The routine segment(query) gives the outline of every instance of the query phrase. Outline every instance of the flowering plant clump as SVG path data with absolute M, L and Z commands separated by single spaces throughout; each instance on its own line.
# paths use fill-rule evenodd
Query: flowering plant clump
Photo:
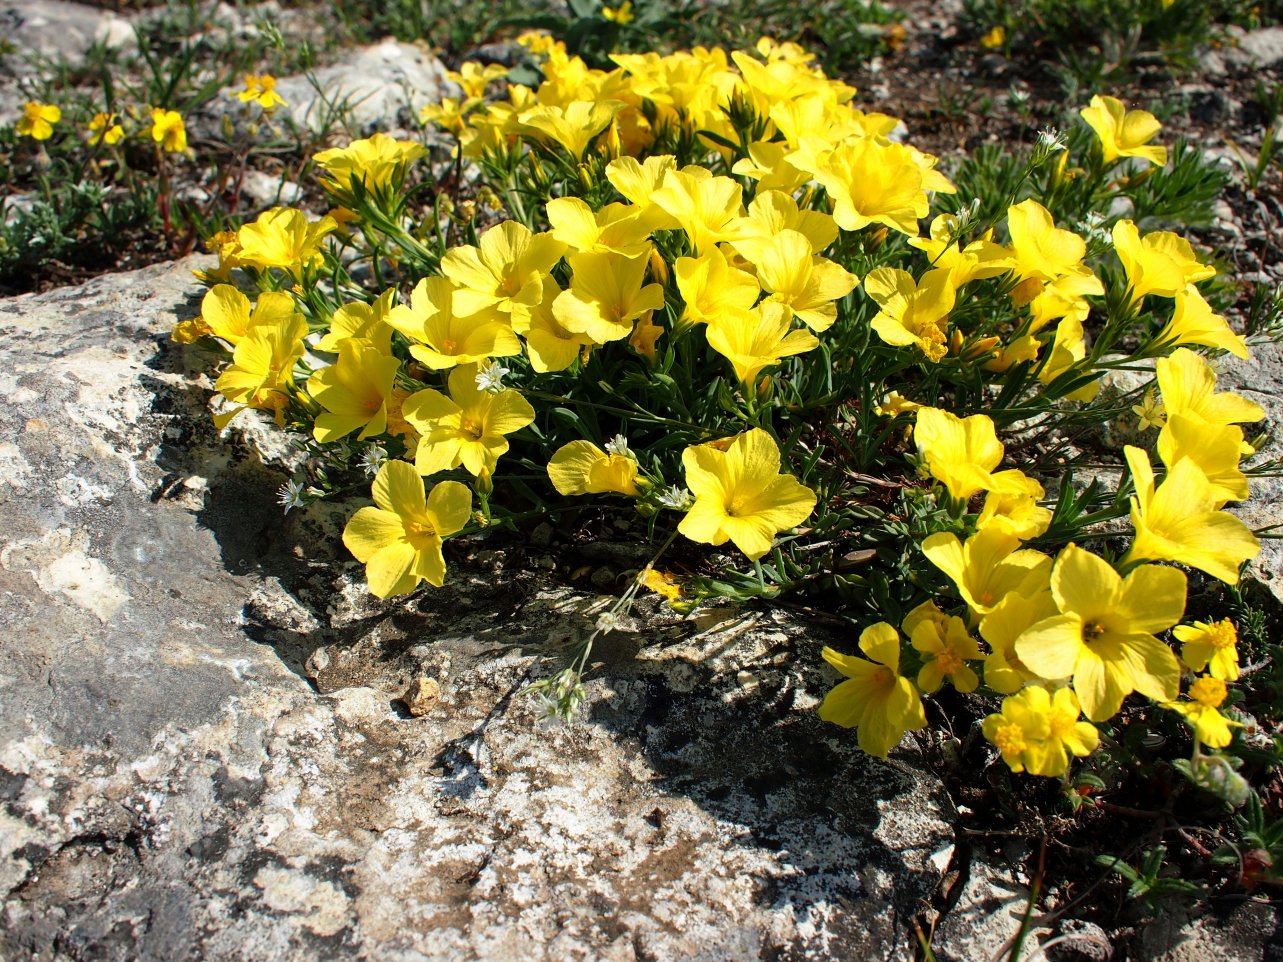
M 823 75 L 804 49 L 763 39 L 754 49 L 613 55 L 614 70 L 593 69 L 549 37 L 526 38 L 544 77 L 536 88 L 504 82 L 505 68 L 469 64 L 453 76 L 460 95 L 424 109 L 423 121 L 452 138 L 453 156 L 435 167 L 425 145 L 377 134 L 316 156 L 333 209 L 320 219 L 280 207 L 218 237 L 200 317 L 180 324 L 174 339 L 221 348 L 219 425 L 252 408 L 303 439 L 311 468 L 288 488 L 288 506 L 322 498 L 373 477 L 373 506 L 356 511 L 343 537 L 380 598 L 448 579 L 444 541 L 597 503 L 644 518 L 661 547 L 615 610 L 646 586 L 683 611 L 706 599 L 820 595 L 851 620 L 861 655 L 824 650 L 842 676 L 819 711 L 880 757 L 927 721 L 923 700 L 949 689 L 1005 698 L 979 727 L 1012 770 L 1057 777 L 1108 740 L 1108 721 L 1142 701 L 1188 722 L 1197 752 L 1225 747 L 1235 730 L 1228 687 L 1239 677 L 1234 625 L 1218 613 L 1188 611 L 1189 569 L 1234 586 L 1258 539 L 1226 506 L 1249 496 L 1256 404 L 1219 388 L 1211 354 L 1249 352 L 1216 309 L 1215 267 L 1180 234 L 1161 228 L 1171 177 L 1189 174 L 1158 141 L 1159 122 L 1106 96 L 1094 97 L 1069 135 L 1046 131 L 1016 159 L 1002 192 L 970 195 L 966 166 L 951 179 L 934 157 L 914 147 L 898 119 L 859 107 L 854 88 Z M 1069 441 L 1105 425 L 1128 443 L 1090 486 L 1075 481 Z M 574 667 L 540 688 L 560 712 L 580 699 L 586 647 Z M 1118 369 L 1141 374 L 1138 388 L 1102 387 Z M 268 103 L 272 85 L 250 76 L 245 98 Z

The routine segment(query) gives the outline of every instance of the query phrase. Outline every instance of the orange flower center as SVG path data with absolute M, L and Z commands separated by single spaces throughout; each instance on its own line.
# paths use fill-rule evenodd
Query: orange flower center
M 1003 756 L 1018 755 L 1028 748 L 1023 729 L 1018 724 L 1009 722 L 998 726 L 994 735 L 993 742 Z
M 1212 677 L 1200 677 L 1190 686 L 1189 695 L 1193 700 L 1207 707 L 1216 708 L 1224 701 L 1227 691 L 1225 683 L 1219 679 Z
M 1205 640 L 1215 649 L 1222 650 L 1233 647 L 1236 643 L 1236 632 L 1232 622 L 1227 619 L 1209 625 Z
M 964 661 L 958 654 L 951 649 L 946 648 L 937 654 L 935 658 L 937 664 L 941 671 L 948 675 L 952 675 L 960 670 L 964 667 Z

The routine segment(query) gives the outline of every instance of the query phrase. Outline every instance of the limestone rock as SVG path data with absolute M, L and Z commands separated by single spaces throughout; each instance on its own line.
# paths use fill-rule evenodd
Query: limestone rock
M 885 764 L 862 756 L 847 733 L 820 723 L 813 708 L 835 679 L 818 656 L 826 634 L 781 613 L 718 609 L 686 622 L 648 606 L 598 646 L 580 720 L 549 726 L 524 687 L 559 666 L 567 639 L 587 630 L 606 601 L 549 583 L 512 548 L 486 543 L 487 565 L 468 564 L 478 546 L 451 541 L 447 587 L 388 604 L 372 598 L 335 534 L 356 504 L 319 504 L 283 515 L 274 495 L 285 475 L 263 461 L 251 423 L 221 438 L 208 419 L 208 359 L 166 338 L 176 317 L 192 316 L 200 299 L 189 261 L 0 303 L 0 582 L 7 630 L 0 634 L 0 957 L 13 959 L 276 960 L 347 958 L 414 960 L 912 958 L 907 924 L 948 863 L 952 840 L 942 788 L 910 751 Z M 435 678 L 441 696 L 417 718 L 399 700 L 413 678 Z
M 110 49 L 130 48 L 136 44 L 135 34 L 127 18 L 86 4 L 56 0 L 24 0 L 20 3 L 0 4 L 0 27 L 16 55 L 34 55 L 64 59 L 74 64 L 82 62 L 89 49 L 98 43 Z

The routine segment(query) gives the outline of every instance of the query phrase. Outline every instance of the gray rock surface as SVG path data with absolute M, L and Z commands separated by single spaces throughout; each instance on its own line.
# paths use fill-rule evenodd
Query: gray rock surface
M 1139 957 L 1158 962 L 1283 962 L 1283 940 L 1279 936 L 1281 920 L 1278 909 L 1261 897 L 1235 905 L 1223 905 L 1216 914 L 1201 910 L 1194 914 L 1178 908 L 1157 918 L 1140 932 Z
M 45 58 L 60 58 L 74 64 L 82 62 L 91 47 L 98 43 L 110 49 L 129 48 L 137 42 L 128 18 L 93 6 L 61 0 L 24 0 L 20 3 L 0 3 L 0 31 L 19 58 L 33 55 Z
M 549 726 L 522 688 L 557 665 L 567 637 L 589 625 L 604 601 L 544 582 L 513 548 L 452 543 L 448 586 L 393 605 L 372 600 L 334 534 L 353 505 L 319 505 L 283 516 L 274 495 L 285 476 L 265 463 L 252 423 L 235 439 L 219 438 L 208 419 L 209 359 L 167 341 L 175 317 L 192 316 L 198 299 L 189 261 L 0 303 L 0 587 L 6 630 L 0 634 L 0 957 L 7 960 L 586 959 L 910 959 L 908 922 L 947 864 L 952 837 L 941 787 L 908 752 L 885 764 L 863 757 L 845 732 L 821 724 L 813 707 L 833 680 L 817 655 L 825 636 L 785 616 L 719 609 L 687 623 L 648 607 L 602 644 L 580 721 Z M 401 700 L 413 680 L 435 680 L 436 694 L 415 718 Z

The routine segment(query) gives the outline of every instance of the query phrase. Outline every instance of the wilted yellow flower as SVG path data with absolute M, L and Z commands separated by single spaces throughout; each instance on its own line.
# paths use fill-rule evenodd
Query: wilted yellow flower
M 98 112 L 91 120 L 89 126 L 90 135 L 89 140 L 90 144 L 94 146 L 101 144 L 112 146 L 119 142 L 124 136 L 123 127 L 117 121 L 117 115 L 113 113 Z
M 52 136 L 53 128 L 61 119 L 61 111 L 58 106 L 29 100 L 24 106 L 22 117 L 18 121 L 16 127 L 18 134 L 25 136 L 29 136 L 38 141 L 43 141 L 48 139 Z

